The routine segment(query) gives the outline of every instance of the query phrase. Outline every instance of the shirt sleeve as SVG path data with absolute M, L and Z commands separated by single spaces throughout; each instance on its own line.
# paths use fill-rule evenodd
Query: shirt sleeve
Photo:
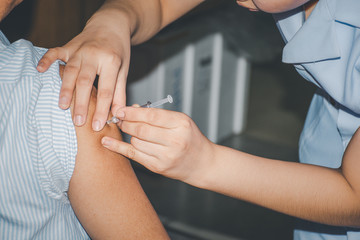
M 70 109 L 64 111 L 58 107 L 58 100 L 61 84 L 61 79 L 59 73 L 59 62 L 55 62 L 47 72 L 43 73 L 39 73 L 34 82 L 31 98 L 31 111 L 29 111 L 29 123 L 32 139 L 36 146 L 33 146 L 33 155 L 32 159 L 34 168 L 42 189 L 50 197 L 65 202 L 69 202 L 67 195 L 70 180 L 74 169 L 77 150 L 77 141 L 75 129 L 72 120 Z

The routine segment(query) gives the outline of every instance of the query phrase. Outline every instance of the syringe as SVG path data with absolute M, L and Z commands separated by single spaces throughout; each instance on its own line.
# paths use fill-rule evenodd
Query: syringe
M 169 103 L 173 103 L 173 99 L 171 95 L 168 95 L 166 98 L 159 100 L 153 103 L 149 101 L 147 101 L 147 103 L 143 105 L 140 107 L 151 108 L 157 107 L 169 102 Z M 114 123 L 116 124 L 117 123 L 120 121 L 117 117 L 113 116 L 111 119 L 106 122 L 107 124 Z

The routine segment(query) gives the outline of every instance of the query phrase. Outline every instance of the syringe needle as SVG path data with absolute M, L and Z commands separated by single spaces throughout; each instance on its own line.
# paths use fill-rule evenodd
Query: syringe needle
M 120 121 L 117 117 L 113 116 L 111 119 L 106 121 L 107 124 L 114 123 L 116 124 L 117 123 Z
M 149 100 L 146 104 L 142 105 L 141 106 L 141 107 L 152 108 L 160 106 L 168 102 L 171 103 L 173 102 L 173 99 L 171 95 L 168 95 L 166 98 L 159 100 L 153 103 L 152 104 Z M 111 119 L 106 122 L 107 124 L 114 123 L 116 124 L 117 123 L 120 121 L 117 117 L 113 116 Z

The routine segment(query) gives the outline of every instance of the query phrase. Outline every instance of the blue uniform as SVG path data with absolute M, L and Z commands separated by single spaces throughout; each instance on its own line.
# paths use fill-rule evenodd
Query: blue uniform
M 90 239 L 78 220 L 70 204 L 67 194 L 70 179 L 73 173 L 77 151 L 77 142 L 75 129 L 73 125 L 70 110 L 61 110 L 58 106 L 58 100 L 61 84 L 59 73 L 59 63 L 53 64 L 47 73 L 39 73 L 35 68 L 38 61 L 47 50 L 34 47 L 30 42 L 23 40 L 10 44 L 0 31 L 0 239 L 12 240 L 25 239 Z
M 275 19 L 286 44 L 283 51 L 283 62 L 293 64 L 298 72 L 307 80 L 316 85 L 318 89 L 312 100 L 299 143 L 299 156 L 302 163 L 313 164 L 333 168 L 341 167 L 343 154 L 352 136 L 360 125 L 360 0 L 320 0 L 307 20 L 305 22 L 305 14 L 302 7 L 283 13 L 274 15 Z M 360 239 L 360 229 L 356 229 L 341 227 L 333 227 L 317 224 L 312 224 L 304 221 L 294 233 L 294 238 L 298 240 L 337 239 Z

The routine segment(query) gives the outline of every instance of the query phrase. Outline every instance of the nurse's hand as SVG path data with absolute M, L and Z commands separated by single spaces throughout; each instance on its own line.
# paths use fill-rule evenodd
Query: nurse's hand
M 96 76 L 99 75 L 99 79 L 96 108 L 93 118 L 92 127 L 96 132 L 102 129 L 107 119 L 111 103 L 113 112 L 118 108 L 125 106 L 125 89 L 130 59 L 130 28 L 126 22 L 119 13 L 107 11 L 98 11 L 88 22 L 86 26 L 82 32 L 63 47 L 53 48 L 46 53 L 39 62 L 37 67 L 38 71 L 42 72 L 46 71 L 55 60 L 59 59 L 66 62 L 61 90 L 59 98 L 59 107 L 66 110 L 70 105 L 75 89 L 76 95 L 74 110 L 74 124 L 80 126 L 85 123 L 87 116 L 91 89 Z
M 201 177 L 206 175 L 207 169 L 214 161 L 214 148 L 216 145 L 208 140 L 200 131 L 191 118 L 182 113 L 160 109 L 146 108 L 126 107 L 117 112 L 116 116 L 123 121 L 120 125 L 122 131 L 132 136 L 130 144 L 107 137 L 102 138 L 102 144 L 107 148 L 123 155 L 141 164 L 150 170 L 168 177 L 181 180 L 190 184 L 201 182 Z

